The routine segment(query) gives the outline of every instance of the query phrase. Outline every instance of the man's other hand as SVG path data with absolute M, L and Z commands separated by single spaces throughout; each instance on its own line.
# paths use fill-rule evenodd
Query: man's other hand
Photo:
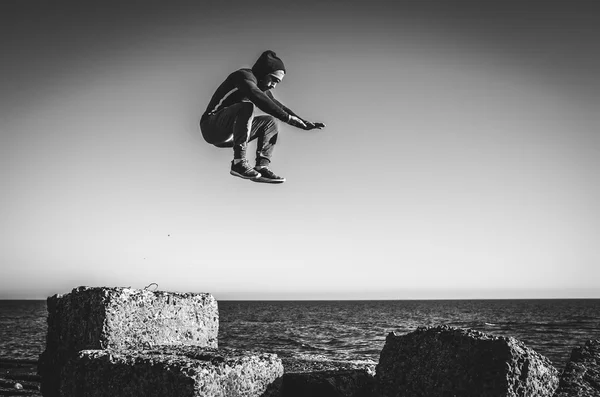
M 289 124 L 295 127 L 303 129 L 307 129 L 307 125 L 299 118 L 295 116 L 291 115 L 290 116 L 288 123 Z
M 317 122 L 315 123 L 305 120 L 304 121 L 305 125 L 306 123 L 306 130 L 319 129 L 321 129 L 325 127 L 325 125 L 326 124 Z

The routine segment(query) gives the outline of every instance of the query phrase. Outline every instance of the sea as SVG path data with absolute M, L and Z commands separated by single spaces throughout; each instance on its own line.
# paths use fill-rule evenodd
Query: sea
M 563 369 L 573 348 L 582 345 L 589 339 L 600 339 L 600 299 L 577 299 L 545 300 L 396 300 L 374 301 L 219 301 L 219 346 L 276 353 L 283 357 L 295 357 L 319 361 L 350 361 L 369 364 L 377 363 L 387 335 L 391 332 L 402 334 L 414 331 L 419 326 L 447 325 L 477 330 L 494 335 L 515 337 L 539 353 L 549 358 L 558 369 Z M 47 324 L 46 300 L 0 300 L 0 359 L 36 360 L 45 347 Z

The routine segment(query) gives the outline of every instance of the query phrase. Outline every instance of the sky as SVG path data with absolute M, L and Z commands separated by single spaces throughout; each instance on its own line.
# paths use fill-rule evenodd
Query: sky
M 161 290 L 211 293 L 218 299 L 403 299 L 600 298 L 600 51 L 600 20 L 590 1 L 537 2 L 505 1 L 300 1 L 97 2 L 91 3 L 9 0 L 0 4 L 0 299 L 41 299 L 82 285 L 144 287 L 156 282 Z M 287 75 L 273 95 L 303 118 L 328 124 L 324 130 L 304 131 L 282 124 L 271 168 L 288 180 L 282 185 L 257 184 L 229 176 L 231 150 L 215 148 L 203 141 L 197 122 L 217 86 L 234 70 L 252 65 L 261 51 L 273 49 L 286 65 Z

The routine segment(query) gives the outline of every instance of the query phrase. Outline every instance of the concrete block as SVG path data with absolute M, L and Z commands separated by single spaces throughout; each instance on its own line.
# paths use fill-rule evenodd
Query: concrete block
M 551 397 L 558 385 L 558 371 L 552 365 L 548 359 L 540 355 L 516 339 L 490 335 L 478 331 L 445 326 L 419 328 L 405 335 L 388 334 L 376 371 L 376 376 L 382 397 L 401 396 L 427 396 L 528 397 Z
M 80 287 L 65 295 L 57 295 L 47 298 L 48 324 L 46 349 L 40 357 L 38 369 L 41 376 L 42 394 L 47 397 L 57 397 L 60 384 L 60 371 L 65 362 L 74 354 L 83 349 L 143 349 L 158 345 L 183 345 L 216 348 L 218 332 L 218 308 L 216 300 L 209 294 L 164 292 L 126 288 Z
M 284 371 L 281 361 L 275 354 L 262 354 L 231 350 L 220 350 L 187 346 L 165 346 L 143 351 L 127 350 L 83 350 L 69 360 L 62 371 L 61 390 L 61 397 L 198 397 L 266 397 L 275 394 Z

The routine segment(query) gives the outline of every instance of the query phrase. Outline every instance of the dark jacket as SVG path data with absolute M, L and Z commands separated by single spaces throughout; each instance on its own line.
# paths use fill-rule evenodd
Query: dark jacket
M 251 102 L 264 112 L 282 121 L 287 122 L 289 118 L 289 114 L 296 116 L 293 112 L 274 98 L 270 90 L 263 92 L 257 86 L 258 80 L 277 70 L 286 70 L 283 62 L 271 51 L 265 51 L 259 58 L 251 69 L 246 68 L 240 69 L 230 74 L 214 93 L 201 119 L 213 114 L 226 107 L 242 102 Z

